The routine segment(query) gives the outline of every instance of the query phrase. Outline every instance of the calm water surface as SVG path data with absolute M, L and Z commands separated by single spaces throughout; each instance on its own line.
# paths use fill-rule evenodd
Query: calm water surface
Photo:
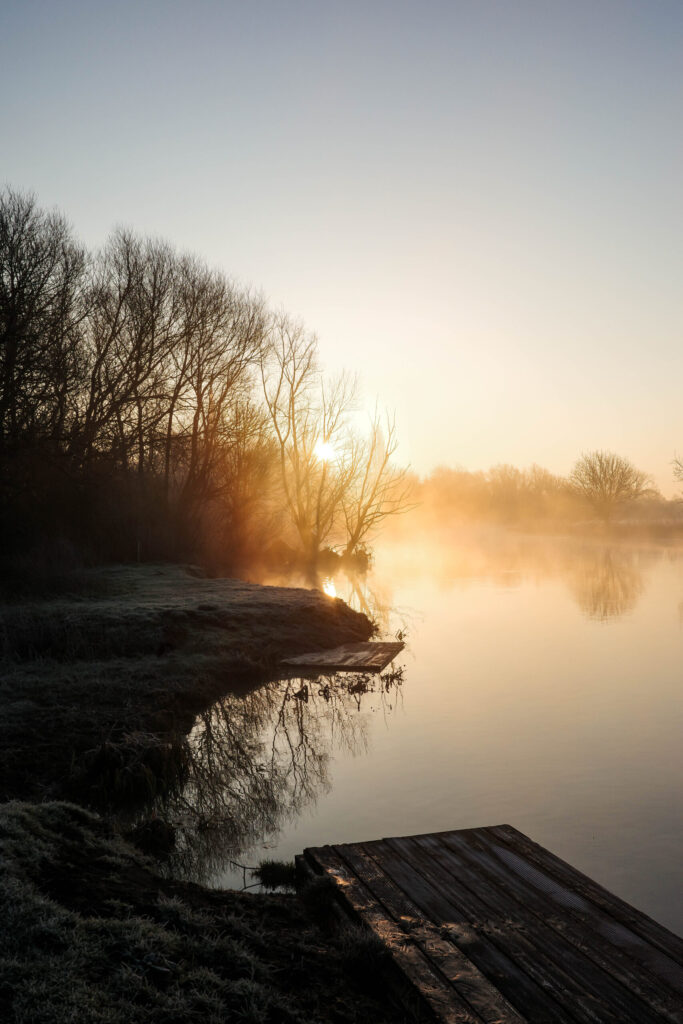
M 205 853 L 204 870 L 214 885 L 242 886 L 242 872 L 225 864 L 225 853 L 252 865 L 265 857 L 289 859 L 309 846 L 508 822 L 677 932 L 683 932 L 682 859 L 683 697 L 683 550 L 530 539 L 507 535 L 432 547 L 380 551 L 372 578 L 356 590 L 344 579 L 334 580 L 339 595 L 370 608 L 388 633 L 407 628 L 408 647 L 393 667 L 404 666 L 403 677 L 370 681 L 341 675 L 332 680 L 277 682 L 244 698 L 229 698 L 198 722 L 194 738 L 211 795 L 189 797 L 207 801 L 207 818 L 222 813 L 232 819 L 219 852 Z

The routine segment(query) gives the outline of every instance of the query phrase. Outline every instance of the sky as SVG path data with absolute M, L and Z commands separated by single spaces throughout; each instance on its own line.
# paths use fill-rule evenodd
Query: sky
M 683 451 L 683 6 L 680 0 L 390 0 L 309 0 L 43 2 L 2 0 L 0 13 L 0 183 L 35 192 L 42 205 L 63 210 L 84 243 L 97 248 L 117 224 L 168 239 L 256 289 L 317 333 L 325 368 L 358 372 L 361 382 L 360 415 L 378 403 L 395 413 L 402 461 L 422 475 L 441 463 L 478 470 L 503 461 L 524 467 L 535 462 L 565 475 L 581 452 L 598 448 L 616 450 L 650 473 L 666 495 L 676 492 L 670 461 Z

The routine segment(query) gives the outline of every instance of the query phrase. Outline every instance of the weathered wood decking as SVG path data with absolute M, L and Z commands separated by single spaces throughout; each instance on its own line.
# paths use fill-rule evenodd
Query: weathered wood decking
M 341 671 L 368 672 L 376 673 L 382 671 L 403 649 L 405 645 L 401 642 L 361 642 L 348 644 L 331 649 L 309 653 L 282 661 L 283 666 L 308 671 L 318 671 L 328 673 Z
M 338 900 L 351 917 L 369 927 L 383 939 L 409 987 L 439 1020 L 451 1024 L 586 1024 L 652 1024 L 656 1022 L 683 1022 L 683 940 L 612 894 L 510 826 L 506 825 L 307 849 L 297 862 L 304 873 L 328 874 L 336 881 Z

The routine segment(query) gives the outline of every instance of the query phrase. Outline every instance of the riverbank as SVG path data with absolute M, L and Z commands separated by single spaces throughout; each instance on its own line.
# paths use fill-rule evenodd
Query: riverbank
M 277 675 L 277 666 L 283 657 L 369 638 L 374 628 L 368 619 L 338 600 L 312 590 L 260 586 L 237 580 L 204 578 L 194 570 L 172 565 L 111 567 L 78 574 L 59 596 L 4 603 L 0 608 L 0 708 L 0 799 L 39 799 L 68 798 L 105 811 L 116 805 L 118 797 L 130 802 L 138 788 L 142 800 L 155 794 L 149 790 L 171 781 L 178 770 L 177 743 L 189 731 L 197 714 L 225 693 L 247 689 Z
M 265 1024 L 362 1024 L 370 1020 L 385 1024 L 404 1020 L 373 988 L 373 975 L 384 956 L 382 948 L 358 931 L 334 939 L 312 922 L 304 904 L 293 895 L 265 896 L 208 889 L 158 876 L 149 861 L 118 837 L 102 819 L 68 803 L 0 805 L 0 1018 L 13 1024 L 64 1024 L 75 1021 L 99 1024 L 223 1024 L 228 1020 Z
M 182 779 L 187 734 L 197 716 L 225 693 L 247 691 L 275 676 L 282 657 L 369 638 L 374 625 L 340 601 L 315 591 L 251 585 L 237 580 L 212 580 L 178 566 L 116 567 L 79 574 L 59 595 L 5 602 L 0 609 L 0 776 L 3 802 L 0 810 L 0 1017 L 18 1024 L 53 1024 L 80 1019 L 95 1024 L 243 1021 L 335 1024 L 402 1020 L 384 1001 L 365 967 L 378 952 L 358 934 L 341 941 L 321 932 L 296 896 L 250 894 L 213 890 L 170 877 L 128 841 L 117 812 L 121 807 L 144 806 Z

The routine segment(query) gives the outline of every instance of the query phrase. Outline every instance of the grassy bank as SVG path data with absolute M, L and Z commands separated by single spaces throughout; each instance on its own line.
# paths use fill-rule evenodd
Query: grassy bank
M 297 897 L 217 891 L 161 874 L 157 865 L 127 841 L 116 810 L 139 797 L 143 801 L 183 782 L 188 731 L 198 715 L 224 694 L 246 691 L 276 675 L 281 657 L 370 637 L 373 624 L 340 602 L 314 591 L 253 586 L 239 581 L 206 579 L 186 568 L 155 566 L 114 568 L 78 575 L 59 595 L 8 600 L 0 607 L 0 774 L 3 802 L 0 809 L 0 1018 L 18 1024 L 137 1024 L 240 1021 L 336 1024 L 403 1020 L 402 1014 L 386 1004 L 374 974 L 381 951 L 357 931 L 339 939 L 320 930 Z M 220 706 L 232 729 L 235 709 L 230 702 Z M 248 695 L 245 714 L 256 714 L 250 703 L 262 690 Z M 238 729 L 238 743 L 249 745 L 248 730 Z
M 9 803 L 0 807 L 0 1019 L 17 1024 L 64 1024 L 78 1020 L 90 1024 L 191 1024 L 223 1024 L 228 1020 L 266 1024 L 270 1022 L 320 1022 L 326 1024 L 399 1021 L 403 1018 L 371 990 L 380 953 L 360 934 L 333 939 L 317 929 L 295 896 L 264 896 L 218 891 L 158 877 L 147 860 L 110 831 L 101 819 L 73 805 Z
M 182 769 L 177 748 L 198 713 L 224 693 L 249 687 L 277 675 L 277 664 L 283 656 L 368 638 L 373 629 L 368 620 L 341 602 L 315 591 L 252 585 L 238 580 L 211 580 L 178 566 L 117 567 L 80 574 L 65 593 L 40 600 L 6 601 L 0 608 L 0 799 L 42 799 L 65 796 L 96 807 L 115 799 L 117 778 L 128 800 L 137 785 L 145 796 L 151 787 L 173 781 L 174 773 Z M 98 781 L 104 773 L 112 784 L 103 788 Z

